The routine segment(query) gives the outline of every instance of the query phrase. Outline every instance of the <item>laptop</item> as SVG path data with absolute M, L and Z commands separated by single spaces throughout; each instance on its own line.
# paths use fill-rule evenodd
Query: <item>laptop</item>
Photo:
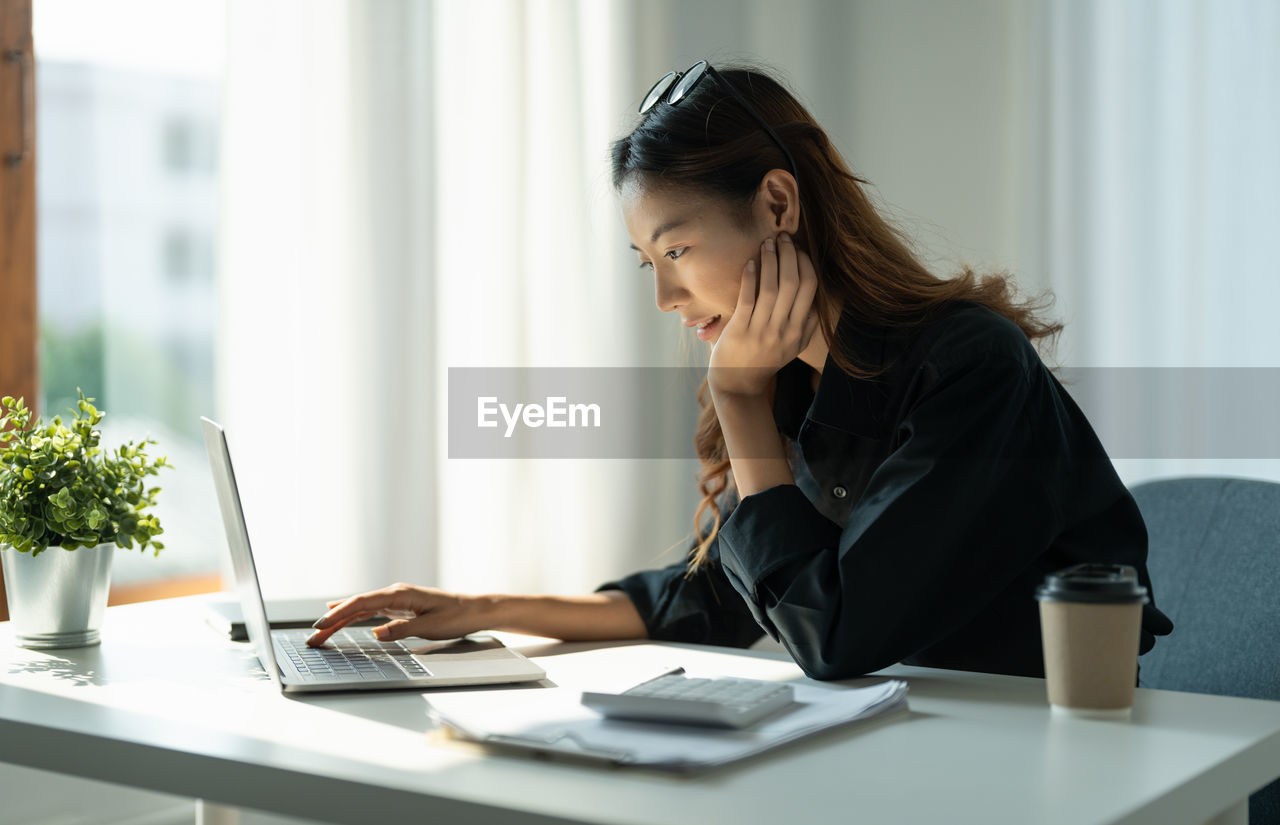
M 272 629 L 269 625 L 223 427 L 208 418 L 201 418 L 203 431 L 234 569 L 237 589 L 250 641 L 265 671 L 284 692 L 302 692 L 420 688 L 525 682 L 545 679 L 544 669 L 489 634 L 471 634 L 463 638 L 432 641 L 417 639 L 383 642 L 372 635 L 371 628 L 348 626 L 333 635 L 322 649 L 305 646 L 312 629 Z

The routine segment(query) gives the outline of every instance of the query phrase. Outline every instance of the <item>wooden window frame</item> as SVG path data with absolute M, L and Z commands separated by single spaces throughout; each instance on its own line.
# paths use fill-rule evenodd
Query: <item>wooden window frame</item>
M 36 269 L 35 114 L 34 54 L 32 36 L 32 0 L 0 0 L 0 298 L 0 396 L 23 396 L 34 410 L 38 399 L 38 361 Z M 2 570 L 0 573 L 0 622 L 8 617 Z

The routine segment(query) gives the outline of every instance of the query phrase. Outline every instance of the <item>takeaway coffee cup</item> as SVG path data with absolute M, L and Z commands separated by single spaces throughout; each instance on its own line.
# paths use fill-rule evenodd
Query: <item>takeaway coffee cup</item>
M 1136 571 L 1132 566 L 1101 564 L 1080 564 L 1049 575 L 1035 593 L 1040 605 L 1043 648 L 1048 697 L 1054 712 L 1080 716 L 1127 717 L 1132 707 L 1137 676 L 1137 665 L 1143 604 L 1149 601 L 1146 588 L 1139 584 Z

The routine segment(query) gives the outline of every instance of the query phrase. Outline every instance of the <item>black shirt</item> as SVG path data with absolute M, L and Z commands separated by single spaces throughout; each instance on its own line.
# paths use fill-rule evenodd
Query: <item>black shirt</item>
M 1144 608 L 1140 652 L 1146 653 L 1173 625 L 1156 607 L 1146 566 L 1147 532 L 1139 511 L 1085 417 L 1015 323 L 980 305 L 955 300 L 921 325 L 888 329 L 862 328 L 845 315 L 837 331 L 854 363 L 889 370 L 874 379 L 855 379 L 828 358 L 815 393 L 809 367 L 797 358 L 778 373 L 773 414 L 783 436 L 796 484 L 776 486 L 726 504 L 731 510 L 711 548 L 711 563 L 686 580 L 686 560 L 597 587 L 625 591 L 644 620 L 650 639 L 748 647 L 766 633 L 786 648 L 809 678 L 849 679 L 896 663 L 1031 676 L 1044 676 L 1036 588 L 1050 572 L 1085 561 L 1132 565 L 1153 598 Z

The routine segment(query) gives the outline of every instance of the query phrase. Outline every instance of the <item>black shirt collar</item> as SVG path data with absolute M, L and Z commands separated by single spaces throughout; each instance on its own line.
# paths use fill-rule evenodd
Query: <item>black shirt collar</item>
M 774 416 L 781 432 L 795 441 L 806 419 L 856 435 L 880 438 L 884 404 L 888 397 L 885 376 L 863 379 L 852 377 L 837 365 L 832 355 L 828 354 L 816 392 L 812 388 L 810 367 L 797 357 L 778 372 L 774 405 Z M 847 357 L 856 365 L 875 370 L 884 364 L 889 333 L 884 328 L 866 326 L 847 314 L 838 321 L 836 336 Z

